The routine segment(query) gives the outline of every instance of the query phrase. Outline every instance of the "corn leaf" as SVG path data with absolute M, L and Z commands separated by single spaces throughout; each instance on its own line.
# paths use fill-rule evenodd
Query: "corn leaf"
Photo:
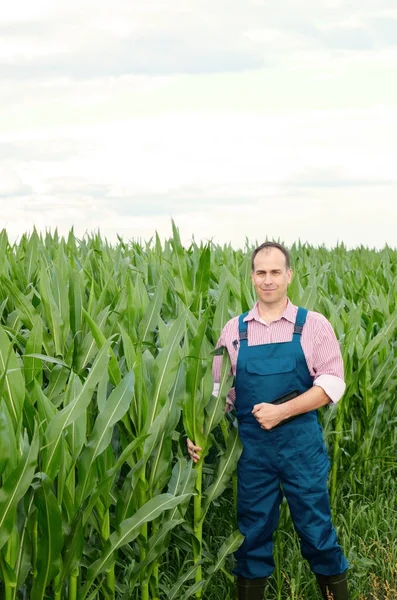
M 62 521 L 61 512 L 56 498 L 51 489 L 51 481 L 44 475 L 41 480 L 41 484 L 36 491 L 35 496 L 35 503 L 38 509 L 38 528 L 40 539 L 40 552 L 38 552 L 36 565 L 37 571 L 37 577 L 35 577 L 31 593 L 31 600 L 44 600 L 47 585 L 59 571 L 61 560 L 61 551 L 63 544 Z
M 222 568 L 228 555 L 236 551 L 240 547 L 244 540 L 244 536 L 237 530 L 228 537 L 222 545 L 218 552 L 217 556 L 214 563 L 207 571 L 208 576 L 214 575 L 218 570 Z
M 107 342 L 99 352 L 86 380 L 78 395 L 64 408 L 55 415 L 49 424 L 46 431 L 46 447 L 44 451 L 43 464 L 43 470 L 52 481 L 55 477 L 59 466 L 62 437 L 68 426 L 82 414 L 86 409 L 91 401 L 96 386 L 100 378 L 104 368 L 107 368 L 108 360 L 108 351 L 110 342 Z
M 114 553 L 117 549 L 134 540 L 139 534 L 143 524 L 151 521 L 156 518 L 164 512 L 173 508 L 186 500 L 186 495 L 175 497 L 169 494 L 162 494 L 150 500 L 136 512 L 134 516 L 122 522 L 114 533 L 112 533 L 106 543 L 101 557 L 90 566 L 87 571 L 87 580 L 81 594 L 82 600 L 84 600 L 92 584 L 97 576 L 108 568 L 114 559 Z
M 128 410 L 134 390 L 134 374 L 131 372 L 126 375 L 118 386 L 111 393 L 104 408 L 97 418 L 86 447 L 80 457 L 78 462 L 79 482 L 76 492 L 76 497 L 77 505 L 81 505 L 85 501 L 88 479 L 96 459 L 107 447 L 111 441 L 113 431 L 113 427 L 124 415 Z M 91 485 L 94 483 L 91 478 Z
M 0 489 L 0 550 L 7 541 L 13 528 L 16 508 L 18 503 L 26 493 L 32 481 L 37 465 L 37 459 L 39 448 L 39 438 L 38 429 L 36 426 L 30 446 L 25 432 L 23 442 L 23 453 L 15 469 L 4 482 L 3 486 Z
M 232 429 L 227 440 L 226 450 L 224 454 L 220 459 L 216 469 L 214 481 L 205 492 L 205 498 L 202 515 L 202 519 L 207 512 L 211 503 L 223 492 L 232 474 L 236 470 L 237 463 L 242 451 L 242 444 L 238 436 L 238 433 L 236 429 Z

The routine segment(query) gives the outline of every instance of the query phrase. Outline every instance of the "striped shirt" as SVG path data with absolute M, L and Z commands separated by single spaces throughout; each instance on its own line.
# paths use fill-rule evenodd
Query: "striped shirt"
M 343 362 L 338 342 L 331 324 L 324 316 L 317 312 L 309 311 L 301 336 L 301 343 L 309 371 L 313 379 L 313 385 L 321 386 L 329 397 L 332 405 L 339 401 L 345 390 Z M 288 300 L 284 313 L 277 319 L 267 325 L 260 317 L 257 302 L 243 321 L 248 321 L 248 345 L 256 345 L 291 341 L 298 308 Z M 238 316 L 226 323 L 216 347 L 225 346 L 229 354 L 232 365 L 232 373 L 236 375 L 236 368 L 239 343 Z M 214 394 L 218 394 L 222 357 L 216 356 L 213 362 Z M 233 407 L 235 399 L 235 391 L 232 387 L 226 402 Z

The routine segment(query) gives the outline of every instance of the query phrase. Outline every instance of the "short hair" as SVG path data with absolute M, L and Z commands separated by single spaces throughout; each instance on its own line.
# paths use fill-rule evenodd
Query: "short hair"
M 251 264 L 252 272 L 254 271 L 254 260 L 256 256 L 261 250 L 275 248 L 281 251 L 285 257 L 286 264 L 286 268 L 289 269 L 290 267 L 290 256 L 288 250 L 282 245 L 276 242 L 265 242 L 259 246 L 253 251 L 251 260 Z

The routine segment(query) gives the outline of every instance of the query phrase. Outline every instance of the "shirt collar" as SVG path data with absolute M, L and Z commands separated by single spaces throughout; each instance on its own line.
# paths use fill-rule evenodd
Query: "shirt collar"
M 278 321 L 282 319 L 285 319 L 294 324 L 295 324 L 297 312 L 297 307 L 287 298 L 287 305 L 282 315 L 274 321 Z M 258 302 L 256 302 L 252 309 L 248 312 L 247 316 L 242 321 L 247 322 L 253 320 L 264 323 L 259 314 Z

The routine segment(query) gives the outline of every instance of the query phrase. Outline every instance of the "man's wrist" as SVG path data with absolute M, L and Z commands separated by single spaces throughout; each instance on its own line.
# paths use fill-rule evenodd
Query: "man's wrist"
M 280 415 L 282 419 L 283 420 L 291 417 L 294 416 L 294 408 L 296 408 L 296 401 L 297 400 L 293 399 L 289 401 L 279 405 L 280 411 Z

